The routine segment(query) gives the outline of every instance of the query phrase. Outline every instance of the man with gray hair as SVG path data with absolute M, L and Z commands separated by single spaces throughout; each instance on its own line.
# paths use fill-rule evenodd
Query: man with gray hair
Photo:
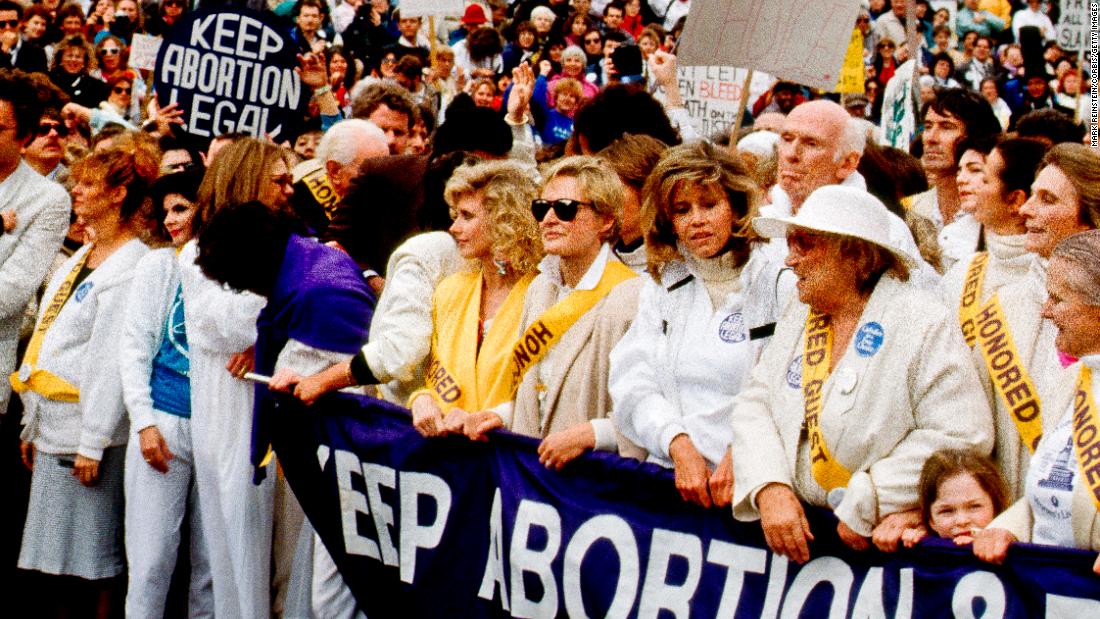
M 857 169 L 866 144 L 865 124 L 859 119 L 852 118 L 842 106 L 829 100 L 816 100 L 796 106 L 783 120 L 778 147 L 778 167 L 777 184 L 770 190 L 771 204 L 761 207 L 761 214 L 767 216 L 789 217 L 797 213 L 802 204 L 813 191 L 823 186 L 836 184 L 866 191 L 866 181 Z M 922 259 L 912 234 L 901 218 L 891 213 L 891 235 L 920 267 L 913 270 L 913 281 L 925 288 L 938 285 L 938 277 L 933 268 Z M 774 251 L 786 253 L 786 246 L 775 246 Z
M 300 164 L 293 169 L 294 185 L 294 195 L 291 201 L 294 212 L 301 218 L 313 234 L 320 235 L 325 231 L 336 207 L 348 192 L 364 161 L 370 158 L 390 155 L 389 145 L 390 141 L 382 130 L 372 122 L 360 119 L 348 119 L 336 123 L 325 133 L 316 149 L 314 158 Z

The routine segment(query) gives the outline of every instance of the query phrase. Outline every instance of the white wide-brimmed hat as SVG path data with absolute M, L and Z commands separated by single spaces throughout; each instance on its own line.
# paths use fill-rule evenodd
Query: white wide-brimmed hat
M 767 238 L 785 238 L 790 225 L 815 231 L 855 237 L 887 249 L 909 268 L 917 267 L 916 260 L 892 232 L 891 214 L 880 200 L 864 190 L 838 185 L 828 185 L 815 190 L 804 202 L 796 215 L 784 217 L 755 217 L 752 222 L 756 232 Z

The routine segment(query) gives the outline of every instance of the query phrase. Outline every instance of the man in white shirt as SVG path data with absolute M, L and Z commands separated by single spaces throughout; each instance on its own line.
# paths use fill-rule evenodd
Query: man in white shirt
M 1048 15 L 1042 12 L 1040 0 L 1028 0 L 1026 9 L 1019 10 L 1013 15 L 1012 22 L 1013 33 L 1016 41 L 1020 41 L 1020 29 L 1027 26 L 1037 27 L 1045 41 L 1051 41 L 1055 40 L 1055 35 L 1054 26 Z

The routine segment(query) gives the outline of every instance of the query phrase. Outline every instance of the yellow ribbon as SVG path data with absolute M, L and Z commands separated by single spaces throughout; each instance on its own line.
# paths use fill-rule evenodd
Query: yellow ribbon
M 339 202 L 339 198 L 327 174 L 326 170 L 323 166 L 304 176 L 301 180 L 310 192 L 313 197 L 322 208 L 329 219 L 331 219 L 334 211 Z
M 511 377 L 509 390 L 513 398 L 527 370 L 543 359 L 549 350 L 570 327 L 599 301 L 620 284 L 637 276 L 632 270 L 618 262 L 608 262 L 597 286 L 590 290 L 575 290 L 547 310 L 527 328 L 514 345 L 508 371 Z
M 847 486 L 851 477 L 850 471 L 830 455 L 820 425 L 820 417 L 824 385 L 830 374 L 831 351 L 833 343 L 833 333 L 830 316 L 811 309 L 806 321 L 802 366 L 802 388 L 804 401 L 805 423 L 810 443 L 810 454 L 812 473 L 815 480 L 827 492 Z
M 1083 478 L 1089 489 L 1089 493 L 1096 508 L 1100 512 L 1100 421 L 1097 417 L 1097 410 L 1092 391 L 1091 369 L 1082 364 L 1078 378 L 1073 405 L 1073 440 L 1078 463 Z
M 974 316 L 975 335 L 993 387 L 999 398 L 1009 412 L 1021 438 L 1033 454 L 1043 433 L 1040 397 L 1018 352 L 999 300 L 999 295 L 994 295 Z
M 976 338 L 974 333 L 977 311 L 980 305 L 989 256 L 988 252 L 980 252 L 974 256 L 968 268 L 959 306 L 959 319 L 965 341 L 969 347 L 973 348 Z
M 79 402 L 79 389 L 63 379 L 45 370 L 39 369 L 36 366 L 45 335 L 72 294 L 75 281 L 85 265 L 89 252 L 85 252 L 58 288 L 53 298 L 42 315 L 30 339 L 20 370 L 11 374 L 9 380 L 14 392 L 21 393 L 30 390 L 50 400 L 66 402 Z

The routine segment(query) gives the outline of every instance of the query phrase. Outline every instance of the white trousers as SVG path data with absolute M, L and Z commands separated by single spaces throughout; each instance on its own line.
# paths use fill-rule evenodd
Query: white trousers
M 168 471 L 162 474 L 144 462 L 137 433 L 133 433 L 127 447 L 124 486 L 126 502 L 125 521 L 125 538 L 126 554 L 129 565 L 129 582 L 125 606 L 126 616 L 144 619 L 162 617 L 181 540 L 181 526 L 189 509 L 191 570 L 189 593 L 189 617 L 214 617 L 214 602 L 211 574 L 201 520 L 201 512 L 193 466 L 190 419 L 155 411 L 156 425 L 174 457 L 168 464 Z
M 367 619 L 366 615 L 358 608 L 357 602 L 338 570 L 330 554 L 325 547 L 321 539 L 307 523 L 304 527 L 312 537 L 313 556 L 312 584 L 313 617 L 337 619 Z

